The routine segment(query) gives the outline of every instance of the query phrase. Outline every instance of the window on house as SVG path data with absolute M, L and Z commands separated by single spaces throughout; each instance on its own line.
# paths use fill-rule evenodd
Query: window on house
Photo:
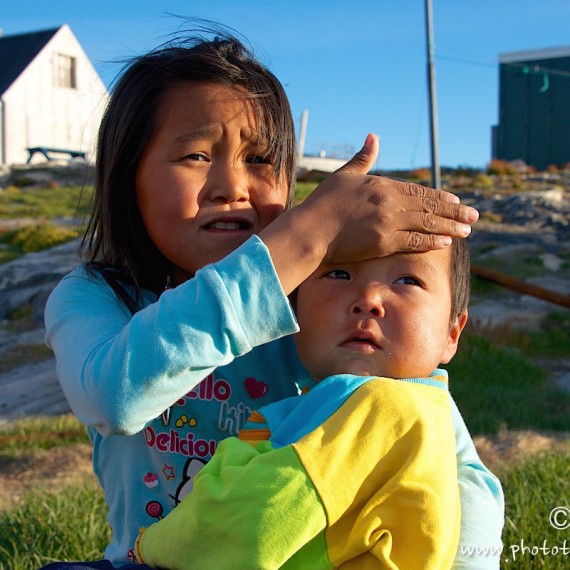
M 77 87 L 76 80 L 76 58 L 62 54 L 56 54 L 55 69 L 55 85 L 58 87 L 75 88 Z

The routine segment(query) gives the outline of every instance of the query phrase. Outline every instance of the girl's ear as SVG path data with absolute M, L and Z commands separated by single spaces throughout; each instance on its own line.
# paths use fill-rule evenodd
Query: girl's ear
M 449 363 L 456 353 L 457 351 L 459 339 L 468 319 L 468 311 L 466 308 L 456 319 L 450 328 L 447 344 L 442 357 L 441 364 L 445 364 Z

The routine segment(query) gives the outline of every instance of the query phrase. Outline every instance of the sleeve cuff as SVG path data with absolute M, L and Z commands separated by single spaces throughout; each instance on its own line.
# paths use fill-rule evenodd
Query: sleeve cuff
M 267 248 L 259 236 L 253 236 L 241 246 L 222 260 L 212 265 L 221 283 L 226 290 L 237 322 L 241 323 L 245 334 L 251 346 L 256 346 L 299 331 L 297 321 L 289 301 L 283 290 Z

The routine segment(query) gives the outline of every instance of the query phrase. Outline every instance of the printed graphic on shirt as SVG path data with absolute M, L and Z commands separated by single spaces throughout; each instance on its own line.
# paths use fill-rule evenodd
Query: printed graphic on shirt
M 184 468 L 183 479 L 176 491 L 175 495 L 170 495 L 174 501 L 174 506 L 177 506 L 188 493 L 192 490 L 195 477 L 204 466 L 207 463 L 198 459 L 192 458 L 187 461 Z
M 155 473 L 149 472 L 148 471 L 144 477 L 143 476 L 143 481 L 147 488 L 153 488 L 157 487 L 159 483 L 158 479 L 158 475 Z
M 140 473 L 141 481 L 148 493 L 140 505 L 150 519 L 148 525 L 159 520 L 179 504 L 192 489 L 196 475 L 213 455 L 219 442 L 226 437 L 236 436 L 243 427 L 254 409 L 263 405 L 254 401 L 265 398 L 269 391 L 268 384 L 252 376 L 243 378 L 241 387 L 223 378 L 215 378 L 214 374 L 210 374 L 192 390 L 178 400 L 160 416 L 161 421 L 149 424 L 143 431 L 147 446 L 165 454 L 162 467 L 155 466 Z M 173 455 L 186 458 L 183 468 Z M 128 554 L 130 561 L 137 561 L 132 549 Z
M 259 381 L 252 377 L 247 377 L 244 382 L 244 386 L 250 398 L 255 399 L 260 398 L 266 394 L 268 390 L 268 386 L 265 382 Z
M 218 426 L 220 430 L 227 432 L 229 436 L 236 436 L 243 427 L 253 410 L 241 401 L 237 406 L 231 406 L 227 403 L 223 403 L 220 408 L 220 412 Z
M 194 400 L 204 402 L 219 404 L 217 428 L 228 437 L 237 435 L 245 424 L 253 409 L 243 401 L 231 405 L 232 387 L 226 379 L 214 377 L 211 373 L 195 388 L 179 399 L 167 410 L 161 416 L 163 425 L 168 429 L 164 431 L 158 431 L 155 426 L 146 426 L 144 433 L 147 445 L 165 453 L 173 453 L 208 460 L 213 454 L 221 438 L 211 439 L 200 438 L 192 428 L 200 430 L 199 419 L 199 414 L 190 416 L 176 411 Z M 252 400 L 262 398 L 269 392 L 268 384 L 253 377 L 246 377 L 243 382 L 243 387 L 245 391 Z
M 148 516 L 155 520 L 160 520 L 166 512 L 177 506 L 192 489 L 195 476 L 213 455 L 220 440 L 225 437 L 236 436 L 245 424 L 253 410 L 248 404 L 250 400 L 257 400 L 267 395 L 269 390 L 268 384 L 251 376 L 244 379 L 241 389 L 232 390 L 232 386 L 228 380 L 210 374 L 192 390 L 178 400 L 161 415 L 161 422 L 150 423 L 144 430 L 144 435 L 147 446 L 165 454 L 163 467 L 141 472 L 141 480 L 151 494 L 156 494 L 154 500 L 150 495 L 142 505 Z M 182 471 L 173 454 L 187 458 Z M 246 400 L 240 402 L 240 396 Z M 207 437 L 208 432 L 214 437 Z
M 149 516 L 158 520 L 161 520 L 163 517 L 163 507 L 161 503 L 157 501 L 153 500 L 148 502 L 146 506 L 146 511 Z
M 154 447 L 161 452 L 178 454 L 189 457 L 194 456 L 200 458 L 210 458 L 215 451 L 218 441 L 213 439 L 208 440 L 202 439 L 195 439 L 195 435 L 192 431 L 181 435 L 176 429 L 171 429 L 167 432 L 156 432 L 152 426 L 147 426 L 144 431 L 146 442 L 149 447 Z

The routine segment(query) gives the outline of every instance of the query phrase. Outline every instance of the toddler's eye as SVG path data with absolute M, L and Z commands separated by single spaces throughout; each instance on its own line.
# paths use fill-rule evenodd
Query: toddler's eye
M 416 278 L 412 276 L 403 276 L 395 280 L 394 284 L 409 285 L 417 285 L 417 286 L 421 285 L 420 281 Z
M 349 273 L 345 270 L 340 269 L 336 269 L 330 271 L 325 274 L 325 277 L 332 279 L 337 279 L 350 280 L 351 277 Z

